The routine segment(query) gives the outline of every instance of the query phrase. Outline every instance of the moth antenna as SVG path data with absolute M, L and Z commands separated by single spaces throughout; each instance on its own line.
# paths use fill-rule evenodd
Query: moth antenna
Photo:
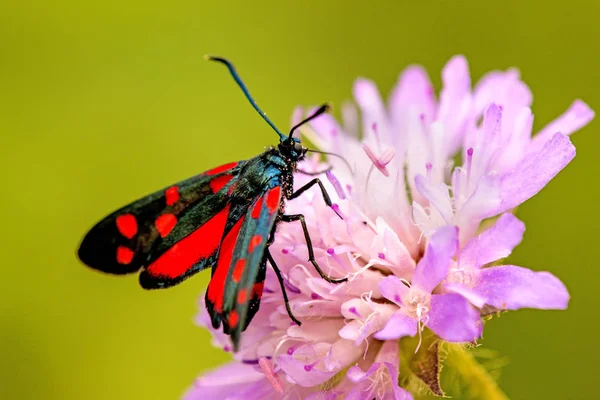
M 321 106 L 311 115 L 292 127 L 289 133 L 289 137 L 291 138 L 296 130 L 303 125 L 323 114 L 330 111 L 331 110 L 331 106 L 327 103 L 326 103 Z
M 351 173 L 353 176 L 354 174 L 354 172 L 349 163 L 345 158 L 338 154 L 330 152 L 326 152 L 312 149 L 308 149 L 307 152 L 310 152 L 322 154 L 330 156 L 334 156 L 339 158 L 344 162 Z
M 238 85 L 244 94 L 247 99 L 253 107 L 258 113 L 272 128 L 279 136 L 281 141 L 287 137 L 285 136 L 267 116 L 265 112 L 263 112 L 255 101 L 250 94 L 246 86 L 237 72 L 235 68 L 231 62 L 224 58 L 215 56 L 206 55 L 203 57 L 207 60 L 212 61 L 219 62 L 225 65 L 228 69 L 231 75 Z

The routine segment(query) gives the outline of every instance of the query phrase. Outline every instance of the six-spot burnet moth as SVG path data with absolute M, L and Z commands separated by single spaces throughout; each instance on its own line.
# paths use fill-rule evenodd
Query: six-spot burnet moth
M 177 284 L 201 270 L 212 266 L 212 275 L 206 294 L 206 304 L 215 330 L 223 324 L 223 331 L 231 337 L 236 352 L 241 334 L 248 325 L 259 308 L 268 261 L 278 277 L 287 311 L 291 319 L 300 325 L 290 310 L 282 275 L 269 251 L 269 245 L 273 242 L 276 225 L 281 222 L 300 221 L 308 248 L 309 260 L 323 279 L 333 283 L 343 282 L 347 279 L 332 279 L 323 272 L 315 260 L 310 239 L 303 214 L 288 215 L 284 213 L 285 201 L 294 199 L 316 184 L 320 188 L 325 203 L 336 211 L 321 181 L 317 178 L 293 192 L 293 174 L 308 150 L 293 134 L 301 125 L 328 111 L 328 105 L 322 106 L 310 116 L 292 128 L 288 135 L 284 135 L 257 105 L 231 63 L 221 57 L 206 57 L 225 65 L 253 107 L 280 137 L 278 145 L 251 159 L 223 165 L 144 197 L 112 213 L 95 225 L 83 239 L 78 252 L 79 258 L 90 267 L 112 274 L 123 274 L 136 272 L 142 269 L 139 279 L 141 286 L 147 289 L 166 288 Z

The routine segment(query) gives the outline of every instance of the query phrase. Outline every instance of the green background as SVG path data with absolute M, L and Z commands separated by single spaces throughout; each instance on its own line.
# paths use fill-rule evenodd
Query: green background
M 282 128 L 287 127 L 293 106 L 331 101 L 336 105 L 350 96 L 351 82 L 359 75 L 375 79 L 385 94 L 408 63 L 423 63 L 439 89 L 441 67 L 454 53 L 468 56 L 474 81 L 488 70 L 517 66 L 535 94 L 536 129 L 560 114 L 578 96 L 594 107 L 600 107 L 600 57 L 598 53 L 600 1 L 440 1 L 356 2 L 348 1 L 258 2 L 187 2 L 55 1 L 49 2 L 4 0 L 0 6 L 0 115 L 2 194 L 0 202 L 2 256 L 0 282 L 0 399 L 177 399 L 199 373 L 228 359 L 210 346 L 208 333 L 193 324 L 197 299 L 208 281 L 208 272 L 169 291 L 146 292 L 139 288 L 135 276 L 116 278 L 93 272 L 76 261 L 75 250 L 84 232 L 104 214 L 144 194 L 224 162 L 251 157 L 277 138 L 257 116 L 221 67 L 202 61 L 205 53 L 221 54 L 234 60 L 259 103 Z M 527 225 L 525 240 L 511 258 L 512 263 L 552 271 L 567 283 L 573 298 L 567 312 L 520 311 L 506 314 L 487 325 L 483 344 L 507 357 L 511 363 L 502 370 L 501 385 L 513 399 L 587 399 L 597 390 L 598 252 L 598 123 L 593 123 L 573 137 L 579 153 L 574 162 L 539 195 L 518 209 Z

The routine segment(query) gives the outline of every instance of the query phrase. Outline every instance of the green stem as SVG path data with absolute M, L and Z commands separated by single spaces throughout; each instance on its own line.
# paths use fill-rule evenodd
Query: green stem
M 495 381 L 481 364 L 477 361 L 473 355 L 465 346 L 456 344 L 444 343 L 447 350 L 447 356 L 445 362 L 446 366 L 453 369 L 464 383 L 464 386 L 469 394 L 468 398 L 474 398 L 484 400 L 508 400 L 508 397 L 504 394 Z

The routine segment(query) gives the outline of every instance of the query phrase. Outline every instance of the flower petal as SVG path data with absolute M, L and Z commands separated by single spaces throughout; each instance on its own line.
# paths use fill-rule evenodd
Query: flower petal
M 434 90 L 427 73 L 421 66 L 410 66 L 405 68 L 400 77 L 389 98 L 389 106 L 391 115 L 394 120 L 395 124 L 402 124 L 406 117 L 410 108 L 414 108 L 417 113 L 424 116 L 426 121 L 432 121 L 435 108 L 435 97 Z
M 570 162 L 575 157 L 575 148 L 567 136 L 557 133 L 539 151 L 532 153 L 517 165 L 513 171 L 505 175 L 501 179 L 501 192 L 502 202 L 498 210 L 488 216 L 490 216 L 507 211 L 529 199 L 536 194 Z
M 422 175 L 417 175 L 415 178 L 415 184 L 417 189 L 436 209 L 444 220 L 446 224 L 450 224 L 452 222 L 454 214 L 448 188 L 443 182 L 437 185 L 432 184 L 427 178 Z
M 446 129 L 445 148 L 444 154 L 448 155 L 455 152 L 460 142 L 472 106 L 471 83 L 468 64 L 466 58 L 461 55 L 453 57 L 445 66 L 442 72 L 443 89 L 440 94 L 440 99 L 437 117 L 437 120 L 443 122 Z
M 432 236 L 427 246 L 424 256 L 419 262 L 415 270 L 412 282 L 413 287 L 428 293 L 432 292 L 434 288 L 446 278 L 451 261 L 458 247 L 458 229 L 454 226 L 446 226 L 437 230 Z
M 278 395 L 262 373 L 258 372 L 253 366 L 244 364 L 237 362 L 232 362 L 222 367 L 207 373 L 196 380 L 194 386 L 188 390 L 184 396 L 184 400 L 197 400 L 210 398 L 213 399 L 242 400 L 247 399 L 251 400 L 268 399 L 276 399 Z
M 522 308 L 555 309 L 566 309 L 569 301 L 569 294 L 563 283 L 553 275 L 547 272 L 535 272 L 528 269 L 516 266 L 507 265 L 482 269 L 477 283 L 474 288 L 475 292 L 486 298 L 486 303 L 500 309 L 507 309 L 512 310 Z
M 388 321 L 385 327 L 374 335 L 375 338 L 379 340 L 395 340 L 405 336 L 414 336 L 417 332 L 417 321 L 413 318 L 407 315 L 403 314 L 401 310 L 399 310 L 393 314 Z
M 439 226 L 438 222 L 443 224 L 443 221 L 435 221 L 427 212 L 418 202 L 414 201 L 412 205 L 412 215 L 415 225 L 418 226 L 423 235 L 430 237 L 434 233 L 436 228 Z
M 302 133 L 320 148 L 324 150 L 337 150 L 335 145 L 343 133 L 341 127 L 333 116 L 327 113 L 321 115 L 317 118 L 314 119 L 309 122 L 310 130 Z M 310 108 L 308 114 L 314 113 L 317 108 Z
M 356 79 L 353 89 L 353 95 L 355 100 L 362 112 L 363 137 L 368 140 L 376 133 L 380 135 L 379 139 L 383 139 L 389 143 L 394 143 L 388 135 L 389 134 L 388 119 L 386 109 L 376 85 L 373 81 L 365 79 Z
M 342 104 L 341 111 L 343 127 L 344 131 L 352 137 L 357 138 L 359 137 L 359 118 L 358 111 L 354 103 L 350 101 L 346 101 Z
M 481 177 L 474 192 L 462 206 L 457 213 L 455 222 L 460 228 L 460 239 L 462 243 L 472 238 L 479 227 L 482 220 L 487 217 L 499 214 L 498 210 L 502 202 L 501 191 L 501 182 L 497 175 L 491 173 Z
M 551 139 L 554 134 L 558 132 L 565 135 L 569 135 L 585 126 L 594 118 L 595 114 L 593 110 L 584 102 L 580 100 L 575 100 L 568 109 L 559 117 L 543 128 L 532 140 L 528 149 L 530 152 L 539 150 L 547 141 Z
M 397 342 L 393 341 L 388 341 L 384 343 L 379 351 L 374 363 L 370 367 L 366 373 L 359 366 L 354 366 L 350 367 L 346 375 L 349 380 L 354 383 L 352 389 L 344 399 L 351 400 L 376 399 L 379 400 L 413 400 L 412 394 L 398 386 L 399 359 Z M 374 376 L 384 367 L 390 379 L 381 379 L 377 380 Z M 373 381 L 371 377 L 375 378 Z
M 522 159 L 531 141 L 531 135 L 533 123 L 533 115 L 529 107 L 524 107 L 514 112 L 514 120 L 512 124 L 507 124 L 502 128 L 506 135 L 504 144 L 497 154 L 497 158 L 493 163 L 493 170 L 503 173 L 512 170 L 517 163 Z M 512 122 L 507 117 L 509 123 Z
M 378 285 L 381 293 L 385 298 L 393 302 L 399 306 L 404 306 L 402 298 L 408 293 L 409 289 L 402 281 L 395 276 L 387 276 L 380 281 Z
M 475 308 L 473 308 L 467 300 L 458 294 L 450 293 L 439 295 L 432 295 L 430 306 L 431 308 L 428 314 L 428 320 L 426 324 L 431 330 L 443 339 L 450 342 L 470 342 L 480 337 L 482 332 L 483 326 L 479 314 Z
M 367 345 L 366 343 L 357 346 L 353 341 L 340 339 L 333 343 L 330 350 L 324 359 L 323 362 L 326 371 L 334 371 L 336 372 L 348 367 L 350 365 L 355 363 L 364 356 L 365 349 Z
M 304 400 L 334 400 L 340 399 L 344 398 L 342 397 L 340 392 L 336 390 L 328 390 L 326 391 L 322 391 L 312 392 L 305 397 Z M 286 396 L 285 400 L 288 400 Z
M 277 365 L 284 371 L 288 378 L 288 380 L 292 379 L 294 383 L 304 387 L 310 387 L 318 385 L 326 381 L 335 375 L 336 371 L 327 372 L 321 371 L 315 367 L 308 365 L 292 356 L 294 355 L 282 354 L 277 359 Z
M 525 228 L 524 223 L 510 213 L 504 213 L 496 222 L 493 227 L 488 229 L 467 243 L 460 253 L 460 266 L 479 267 L 485 264 L 495 261 L 508 256 L 517 245 L 521 242 Z
M 295 126 L 302 121 L 304 114 L 304 108 L 300 106 L 296 106 L 293 110 L 291 118 L 290 125 L 291 127 Z
M 493 102 L 500 105 L 505 109 L 527 107 L 531 105 L 532 99 L 532 93 L 526 84 L 521 80 L 519 71 L 513 68 L 503 71 L 493 71 L 484 75 L 475 86 L 474 91 L 474 109 L 477 114 L 481 113 L 489 104 Z
M 462 296 L 467 300 L 473 305 L 478 308 L 484 307 L 486 303 L 486 298 L 482 296 L 469 287 L 464 284 L 458 283 L 450 283 L 444 285 L 444 289 L 449 292 L 456 293 Z M 479 273 L 479 270 L 474 270 L 473 273 Z

